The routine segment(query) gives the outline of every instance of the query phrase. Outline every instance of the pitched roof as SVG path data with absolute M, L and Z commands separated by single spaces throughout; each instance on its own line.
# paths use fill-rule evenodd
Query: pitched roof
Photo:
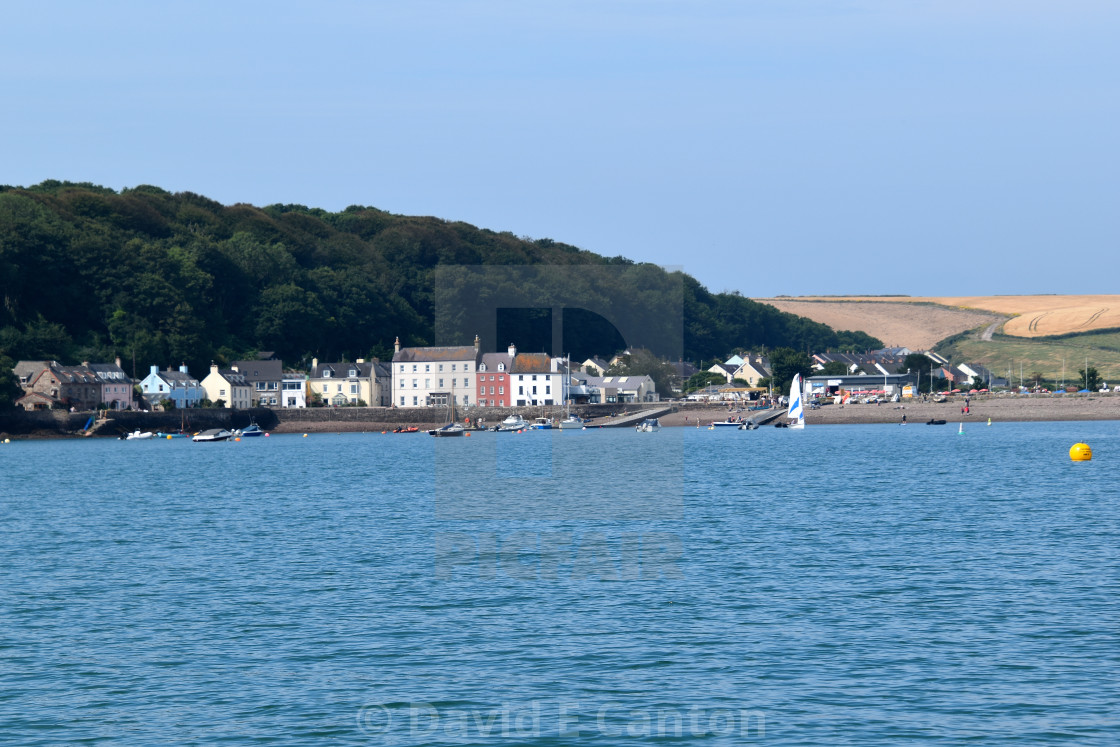
M 93 363 L 88 366 L 100 379 L 107 381 L 130 381 L 131 379 L 123 369 L 115 363 Z
M 234 361 L 231 367 L 236 368 L 249 382 L 264 381 L 280 381 L 283 377 L 283 371 L 282 360 L 252 360 L 250 361 Z
M 330 378 L 349 378 L 351 370 L 356 371 L 356 378 L 369 378 L 374 370 L 374 363 L 370 362 L 355 363 L 340 362 L 338 363 L 321 363 L 311 369 L 311 378 L 325 378 L 325 372 L 331 372 Z
M 512 372 L 517 373 L 554 373 L 551 369 L 551 357 L 546 353 L 518 353 L 514 358 Z
M 481 362 L 485 367 L 487 372 L 497 372 L 499 369 L 499 364 L 504 364 L 503 372 L 511 372 L 513 359 L 506 353 L 486 353 L 481 356 Z
M 242 386 L 248 386 L 249 382 L 243 374 L 237 371 L 230 369 L 219 369 L 218 374 L 228 381 L 231 385 Z
M 472 345 L 466 346 L 448 346 L 414 347 L 402 348 L 393 355 L 393 362 L 420 362 L 476 360 L 478 356 L 478 350 Z

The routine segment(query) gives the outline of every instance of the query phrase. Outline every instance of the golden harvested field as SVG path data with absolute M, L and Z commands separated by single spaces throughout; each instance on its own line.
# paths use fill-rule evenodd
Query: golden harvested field
M 1002 334 L 1024 337 L 1035 337 L 1085 332 L 1120 327 L 1120 295 L 1029 295 L 1023 296 L 898 297 L 799 297 L 795 299 L 757 299 L 776 305 L 780 302 L 819 302 L 829 304 L 887 304 L 896 309 L 902 304 L 934 304 L 961 310 L 979 310 L 1012 317 L 1003 327 Z M 804 311 L 796 311 L 819 321 L 826 321 Z M 867 332 L 886 340 L 868 328 L 862 328 Z
M 865 332 L 880 339 L 888 346 L 903 346 L 916 350 L 932 349 L 940 340 L 968 330 L 1002 321 L 1004 316 L 992 312 L 938 305 L 930 299 L 922 299 L 925 303 L 918 303 L 918 299 L 898 297 L 875 299 L 821 299 L 817 300 L 785 298 L 753 299 L 774 306 L 781 310 L 803 316 L 828 325 L 837 330 L 856 330 Z

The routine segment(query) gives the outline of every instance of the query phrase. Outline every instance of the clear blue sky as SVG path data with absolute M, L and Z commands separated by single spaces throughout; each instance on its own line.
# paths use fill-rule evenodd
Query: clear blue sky
M 747 295 L 865 293 L 947 294 L 1116 292 L 1120 218 L 1120 5 L 1114 2 L 824 1 L 677 0 L 408 0 L 393 2 L 72 2 L 8 4 L 0 27 L 0 183 L 28 185 L 52 178 L 123 187 L 147 184 L 204 194 L 223 203 L 299 203 L 336 210 L 358 203 L 404 214 L 432 215 L 535 238 L 550 237 L 603 254 L 682 267 L 714 290 L 737 289 Z

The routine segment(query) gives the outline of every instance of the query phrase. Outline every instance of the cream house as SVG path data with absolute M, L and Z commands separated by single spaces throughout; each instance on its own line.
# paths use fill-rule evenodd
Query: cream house
M 393 407 L 445 406 L 452 402 L 461 406 L 476 404 L 475 387 L 478 366 L 481 360 L 480 340 L 477 334 L 473 346 L 400 347 L 399 337 L 395 342 L 395 351 L 392 363 L 391 400 Z
M 312 363 L 308 384 L 313 397 L 317 394 L 324 406 L 344 406 L 348 405 L 369 406 L 379 405 L 381 397 L 375 371 L 375 363 L 359 358 L 355 362 L 321 363 L 315 358 Z
M 205 392 L 205 398 L 216 404 L 221 401 L 226 408 L 245 409 L 251 408 L 252 388 L 245 376 L 240 372 L 230 369 L 222 370 L 213 362 L 210 366 L 210 373 L 201 381 L 201 386 Z

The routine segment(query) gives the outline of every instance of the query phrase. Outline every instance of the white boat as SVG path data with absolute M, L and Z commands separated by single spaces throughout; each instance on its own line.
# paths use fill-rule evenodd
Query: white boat
M 804 418 L 804 409 L 802 404 L 801 381 L 801 377 L 798 372 L 794 377 L 791 386 L 787 416 L 790 421 L 787 427 L 795 429 L 804 429 L 805 425 Z
M 529 423 L 519 415 L 513 414 L 504 419 L 498 427 L 498 430 L 504 432 L 524 430 L 529 428 Z
M 551 420 L 546 417 L 539 417 L 534 420 L 531 426 L 534 429 L 552 429 L 553 427 Z
M 229 430 L 221 429 L 207 429 L 195 435 L 192 440 L 196 442 L 207 442 L 226 441 L 233 435 Z
M 711 427 L 734 427 L 738 428 L 743 423 L 736 421 L 718 421 L 710 423 Z
M 152 432 L 141 432 L 140 430 L 136 430 L 125 436 L 125 440 L 146 440 L 154 438 L 155 434 Z
M 647 418 L 635 427 L 637 432 L 652 432 L 659 431 L 662 427 L 657 418 Z
M 557 427 L 561 429 L 581 429 L 584 427 L 584 423 L 578 416 L 570 415 L 559 422 Z

